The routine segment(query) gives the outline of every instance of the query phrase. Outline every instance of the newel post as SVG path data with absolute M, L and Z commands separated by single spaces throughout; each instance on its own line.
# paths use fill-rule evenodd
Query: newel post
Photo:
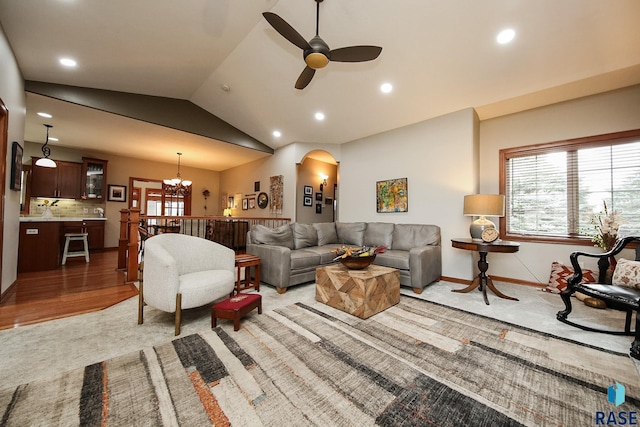
M 128 228 L 128 223 L 129 209 L 121 209 L 120 212 L 120 228 L 118 248 L 118 260 L 117 269 L 122 270 L 126 269 L 127 250 L 128 240 L 127 236 Z
M 126 282 L 138 281 L 138 265 L 139 231 L 140 212 L 140 208 L 131 208 L 128 223 L 129 232 L 128 230 L 127 261 L 127 273 Z

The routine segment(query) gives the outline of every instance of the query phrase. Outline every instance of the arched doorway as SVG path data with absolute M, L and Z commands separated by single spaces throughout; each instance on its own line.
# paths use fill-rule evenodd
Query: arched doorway
M 336 221 L 337 217 L 338 197 L 338 163 L 331 154 L 323 150 L 314 150 L 307 153 L 297 166 L 296 216 L 296 221 L 301 223 L 328 222 Z

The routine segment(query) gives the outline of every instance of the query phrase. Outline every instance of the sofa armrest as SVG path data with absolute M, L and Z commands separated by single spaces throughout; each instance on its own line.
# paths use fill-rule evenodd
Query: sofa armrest
M 247 253 L 258 256 L 261 261 L 261 281 L 280 288 L 284 288 L 288 287 L 290 283 L 291 265 L 291 251 L 288 247 L 262 244 L 256 244 L 248 243 L 246 249 Z
M 429 245 L 412 248 L 410 250 L 409 265 L 411 277 L 411 286 L 415 289 L 422 289 L 429 284 L 440 279 L 442 272 L 442 263 L 441 246 L 437 245 Z

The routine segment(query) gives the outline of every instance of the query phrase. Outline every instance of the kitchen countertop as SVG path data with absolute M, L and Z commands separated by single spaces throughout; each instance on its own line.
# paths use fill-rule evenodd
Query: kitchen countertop
M 20 217 L 20 222 L 58 222 L 91 221 L 95 220 L 98 221 L 105 221 L 108 219 L 104 217 L 56 217 L 46 218 L 39 216 L 30 216 L 28 217 Z

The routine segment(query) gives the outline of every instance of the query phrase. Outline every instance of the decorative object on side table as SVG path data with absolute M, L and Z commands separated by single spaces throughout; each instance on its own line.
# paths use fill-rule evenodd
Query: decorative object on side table
M 500 217 L 504 216 L 505 210 L 504 195 L 494 194 L 477 194 L 473 195 L 464 195 L 464 201 L 463 214 L 466 216 L 478 216 L 479 218 L 471 223 L 470 228 L 470 234 L 472 239 L 482 239 L 482 231 L 488 228 L 496 228 L 494 223 L 486 219 L 486 216 L 496 216 Z
M 360 270 L 368 267 L 375 259 L 377 254 L 386 252 L 386 246 L 381 246 L 373 248 L 365 246 L 359 247 L 352 247 L 342 246 L 342 247 L 333 251 L 338 255 L 334 260 L 339 260 L 343 265 L 349 269 Z
M 484 242 L 490 243 L 496 241 L 499 237 L 499 232 L 494 228 L 487 228 L 482 231 L 481 237 Z
M 603 210 L 590 218 L 590 223 L 593 227 L 592 230 L 587 232 L 587 235 L 591 236 L 595 247 L 599 247 L 605 252 L 612 250 L 618 240 L 618 233 L 620 226 L 624 221 L 620 213 L 616 210 L 609 212 L 606 201 L 603 201 Z M 609 265 L 605 265 L 606 258 L 599 258 L 598 265 L 601 272 L 605 271 L 605 277 L 599 277 L 599 282 L 604 283 L 611 284 L 614 270 L 616 265 L 616 259 L 612 255 L 608 260 Z

